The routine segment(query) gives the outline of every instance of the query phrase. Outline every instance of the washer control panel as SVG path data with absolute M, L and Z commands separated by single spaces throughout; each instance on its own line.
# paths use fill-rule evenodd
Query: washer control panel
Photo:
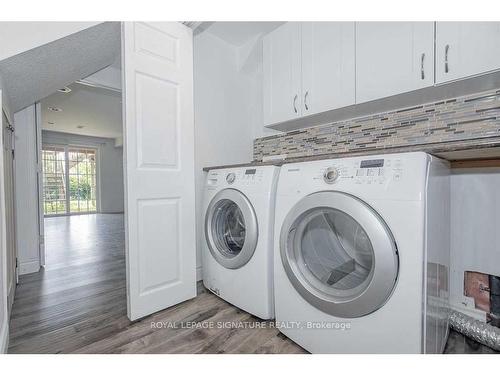
M 262 169 L 252 168 L 243 168 L 235 170 L 231 171 L 217 170 L 210 171 L 207 180 L 206 185 L 211 186 L 219 186 L 223 185 L 232 186 L 249 186 L 261 184 L 263 181 L 264 172 Z

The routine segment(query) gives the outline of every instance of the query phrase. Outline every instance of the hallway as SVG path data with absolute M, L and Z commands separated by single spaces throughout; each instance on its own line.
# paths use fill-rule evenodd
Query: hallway
M 94 341 L 116 329 L 127 324 L 126 310 L 124 231 L 123 214 L 97 214 L 89 215 L 50 217 L 45 219 L 46 266 L 38 273 L 21 276 L 16 291 L 10 326 L 10 353 L 48 353 L 69 352 L 83 345 Z

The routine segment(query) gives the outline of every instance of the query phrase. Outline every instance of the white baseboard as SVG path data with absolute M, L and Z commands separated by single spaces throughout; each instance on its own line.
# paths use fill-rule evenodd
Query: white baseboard
M 8 348 L 9 334 L 8 318 L 6 316 L 0 326 L 0 353 L 7 353 Z
M 8 294 L 7 299 L 8 303 L 8 307 L 9 317 L 13 305 L 15 292 L 16 287 L 15 280 L 16 279 L 14 279 L 10 281 L 10 284 L 8 288 Z
M 202 268 L 201 266 L 196 268 L 196 280 L 197 282 L 202 280 L 203 279 L 202 272 Z
M 19 275 L 21 275 L 38 272 L 40 268 L 40 264 L 39 260 L 35 260 L 31 261 L 25 262 L 20 262 L 19 265 Z

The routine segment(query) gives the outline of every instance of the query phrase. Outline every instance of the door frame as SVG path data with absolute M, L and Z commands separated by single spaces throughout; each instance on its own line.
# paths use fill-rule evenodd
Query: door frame
M 0 353 L 3 353 L 7 351 L 9 336 L 9 319 L 7 279 L 7 252 L 6 229 L 6 221 L 5 198 L 4 186 L 2 177 L 2 183 L 0 183 L 0 266 L 2 269 L 2 286 L 1 295 L 2 301 L 3 319 L 0 323 Z M 2 91 L 0 88 L 0 145 L 3 144 L 3 125 Z M 4 166 L 3 149 L 0 155 L 0 176 L 4 177 Z
M 45 244 L 44 225 L 44 210 L 43 187 L 43 172 L 42 149 L 42 116 L 41 103 L 37 102 L 35 105 L 35 115 L 36 137 L 37 176 L 38 202 L 38 223 L 39 231 L 38 235 L 39 239 L 39 254 L 40 266 L 45 266 L 46 262 Z

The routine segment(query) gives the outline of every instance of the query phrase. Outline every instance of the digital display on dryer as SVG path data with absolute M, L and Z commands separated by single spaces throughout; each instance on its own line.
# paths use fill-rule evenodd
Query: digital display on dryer
M 365 160 L 361 161 L 360 168 L 380 168 L 384 166 L 384 159 L 373 159 L 371 160 Z
M 255 175 L 256 173 L 256 169 L 248 169 L 245 171 L 245 175 Z

